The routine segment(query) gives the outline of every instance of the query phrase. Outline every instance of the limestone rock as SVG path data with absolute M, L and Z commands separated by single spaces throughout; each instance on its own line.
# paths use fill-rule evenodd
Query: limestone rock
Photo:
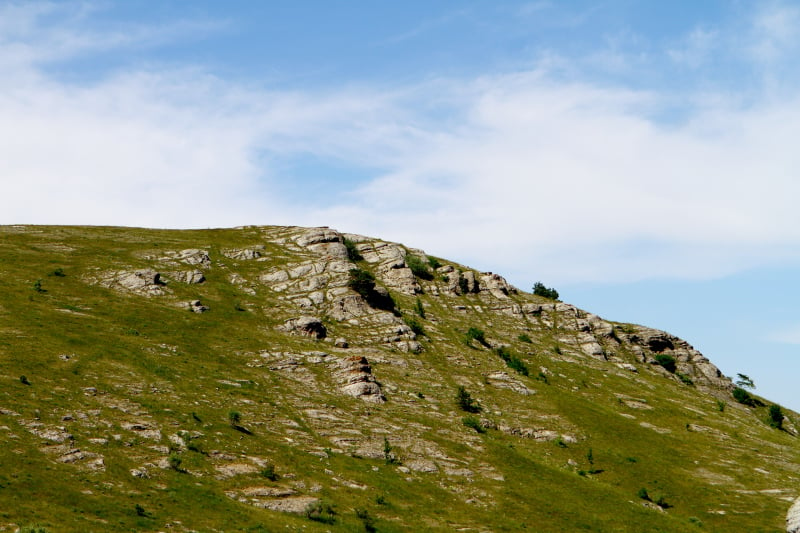
M 324 339 L 327 335 L 327 331 L 323 323 L 319 318 L 308 316 L 302 316 L 298 318 L 287 320 L 279 329 L 289 332 L 296 332 L 306 336 L 318 339 Z
M 368 402 L 377 403 L 383 403 L 385 399 L 382 394 L 381 388 L 372 374 L 371 366 L 366 358 L 362 356 L 353 356 L 342 359 L 339 363 L 339 369 L 334 373 L 334 377 L 340 385 L 340 390 L 346 394 Z
M 309 228 L 294 239 L 297 245 L 310 250 L 318 254 L 343 259 L 348 259 L 347 250 L 343 242 L 343 237 L 337 232 L 328 228 Z
M 171 252 L 167 254 L 167 259 L 181 262 L 190 265 L 194 265 L 206 268 L 211 266 L 211 260 L 209 256 L 208 251 L 199 249 L 186 249 L 175 252 Z
M 518 292 L 515 288 L 508 284 L 506 280 L 501 276 L 489 272 L 481 275 L 479 286 L 480 290 L 488 292 L 493 296 L 500 299 L 505 299 L 509 296 L 507 295 Z
M 202 304 L 201 300 L 194 300 L 187 303 L 186 306 L 189 310 L 195 313 L 203 313 L 209 310 L 209 307 Z
M 184 271 L 172 272 L 168 274 L 169 278 L 176 281 L 183 283 L 190 284 L 198 284 L 203 283 L 206 279 L 202 271 L 198 270 L 193 270 L 191 271 Z
M 236 260 L 251 260 L 260 258 L 262 255 L 261 251 L 265 248 L 262 245 L 241 249 L 231 249 L 225 250 L 221 253 L 226 257 Z
M 800 498 L 798 498 L 789 510 L 787 515 L 786 522 L 787 533 L 800 533 Z
M 165 293 L 165 284 L 161 279 L 160 273 L 150 269 L 140 269 L 132 271 L 123 271 L 113 272 L 106 275 L 101 280 L 101 284 L 107 287 L 117 289 L 122 289 L 144 295 L 148 296 L 161 295 Z

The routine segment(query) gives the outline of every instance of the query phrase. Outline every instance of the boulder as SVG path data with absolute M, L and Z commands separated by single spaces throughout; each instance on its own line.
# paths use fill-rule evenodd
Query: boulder
M 194 300 L 187 303 L 187 308 L 191 311 L 195 313 L 202 313 L 208 311 L 209 307 L 202 304 L 200 300 Z
M 348 255 L 347 249 L 344 245 L 342 236 L 337 231 L 327 228 L 322 227 L 318 228 L 310 228 L 299 235 L 294 239 L 297 245 L 319 254 L 342 259 L 346 259 Z
M 317 339 L 323 339 L 327 336 L 327 331 L 323 323 L 319 318 L 308 316 L 302 316 L 298 318 L 287 320 L 279 329 L 289 332 L 296 332 L 302 335 L 311 337 Z
M 113 272 L 105 278 L 104 284 L 110 288 L 123 289 L 145 295 L 160 295 L 165 293 L 165 284 L 161 279 L 161 274 L 151 269 L 138 269 L 140 270 Z
M 186 271 L 172 272 L 167 275 L 174 280 L 182 283 L 191 284 L 196 284 L 203 283 L 206 279 L 202 271 L 198 270 L 194 270 L 190 271 Z
M 261 250 L 265 249 L 263 245 L 253 247 L 242 249 L 231 249 L 225 250 L 221 253 L 226 257 L 236 260 L 252 260 L 262 257 Z
M 180 251 L 168 253 L 168 258 L 171 259 L 176 260 L 189 265 L 195 265 L 203 267 L 209 267 L 211 264 L 211 260 L 207 251 L 199 249 L 186 249 Z

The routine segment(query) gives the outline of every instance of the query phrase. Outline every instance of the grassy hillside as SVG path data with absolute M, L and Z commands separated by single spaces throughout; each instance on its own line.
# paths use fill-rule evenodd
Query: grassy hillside
M 322 229 L 267 227 L 190 231 L 117 228 L 7 226 L 0 229 L 0 532 L 37 527 L 50 531 L 488 531 L 783 532 L 785 512 L 800 489 L 797 415 L 783 408 L 784 419 L 770 425 L 769 401 L 755 398 L 752 406 L 734 400 L 730 382 L 689 345 L 667 334 L 636 325 L 611 323 L 571 306 L 517 290 L 500 278 L 390 243 Z M 359 295 L 350 282 L 354 267 L 375 277 Z

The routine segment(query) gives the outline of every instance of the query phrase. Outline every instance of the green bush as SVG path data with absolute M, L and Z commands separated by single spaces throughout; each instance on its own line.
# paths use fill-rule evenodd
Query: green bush
M 228 418 L 230 425 L 235 427 L 236 426 L 241 422 L 241 413 L 238 413 L 240 412 L 233 410 L 235 411 L 230 411 L 228 414 Z
M 357 249 L 355 243 L 348 239 L 344 237 L 343 243 L 347 250 L 347 256 L 350 261 L 355 262 L 363 260 L 363 257 Z
M 732 392 L 734 399 L 741 404 L 753 407 L 763 406 L 763 403 L 759 400 L 755 398 L 747 391 L 740 387 L 736 387 Z
M 779 405 L 774 404 L 769 406 L 769 425 L 774 428 L 782 429 L 782 425 L 784 417 L 782 409 Z
M 532 340 L 530 336 L 526 334 L 523 333 L 518 336 L 518 340 L 521 342 L 528 343 L 532 343 Z
M 308 504 L 305 510 L 306 517 L 311 520 L 314 521 L 327 524 L 334 524 L 336 512 L 333 504 L 325 500 L 318 500 Z
M 418 336 L 425 336 L 426 334 L 422 325 L 416 318 L 412 317 L 404 316 L 403 319 L 406 325 L 408 325 L 414 333 Z
M 277 473 L 274 464 L 270 462 L 265 465 L 260 472 L 261 476 L 271 481 L 277 481 L 280 477 Z
M 470 327 L 467 331 L 465 335 L 465 344 L 470 345 L 473 340 L 478 342 L 482 345 L 487 346 L 487 342 L 485 336 L 485 332 L 478 328 L 474 327 Z
M 373 533 L 377 531 L 376 527 L 374 525 L 374 521 L 372 517 L 366 509 L 360 508 L 356 508 L 355 511 L 357 518 L 361 520 L 364 527 L 364 531 L 367 533 Z
M 483 426 L 478 418 L 470 415 L 462 418 L 463 425 L 469 428 L 473 429 L 478 433 L 486 433 L 486 429 Z
M 431 268 L 435 270 L 436 269 L 440 268 L 442 265 L 440 261 L 436 258 L 431 256 L 428 256 L 428 263 Z
M 687 375 L 679 372 L 675 372 L 676 376 L 685 384 L 690 386 L 694 384 L 692 379 Z
M 459 274 L 458 283 L 460 291 L 461 294 L 465 294 L 469 293 L 469 284 L 467 279 L 461 275 L 460 271 Z
M 646 488 L 640 488 L 637 493 L 637 496 L 641 499 L 647 501 L 652 501 Z
M 29 385 L 31 384 L 28 379 L 25 375 L 21 375 L 19 379 L 22 384 Z
M 536 282 L 533 287 L 533 294 L 544 297 L 549 299 L 558 300 L 559 296 L 558 291 L 553 288 L 547 288 L 544 284 L 540 282 Z
M 179 454 L 173 453 L 169 455 L 168 460 L 169 467 L 174 470 L 180 472 L 182 471 L 181 464 L 182 466 L 182 459 Z
M 415 307 L 414 309 L 416 313 L 420 318 L 425 319 L 426 315 L 424 307 L 420 299 L 418 298 L 417 298 L 415 303 Z
M 433 275 L 423 260 L 417 256 L 408 254 L 405 259 L 406 264 L 415 276 L 421 279 L 429 281 L 433 279 Z
M 504 360 L 508 367 L 514 370 L 519 374 L 526 376 L 529 376 L 529 369 L 525 363 L 505 347 L 496 348 L 496 352 L 500 358 Z
M 675 358 L 673 356 L 666 354 L 657 354 L 655 357 L 656 362 L 661 366 L 671 373 L 675 373 L 677 367 Z
M 349 276 L 348 287 L 362 296 L 369 306 L 379 309 L 395 312 L 395 303 L 391 296 L 387 293 L 381 293 L 376 288 L 376 281 L 373 275 L 368 271 L 358 268 L 354 268 L 349 271 Z
M 469 413 L 477 413 L 481 411 L 481 408 L 475 400 L 471 396 L 469 392 L 463 386 L 459 386 L 457 392 L 456 400 L 459 407 L 462 410 Z

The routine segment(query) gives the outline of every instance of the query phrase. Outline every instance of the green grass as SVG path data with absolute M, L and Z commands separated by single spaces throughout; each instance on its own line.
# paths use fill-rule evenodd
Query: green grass
M 158 531 L 176 527 L 200 531 L 364 531 L 367 521 L 378 531 L 449 531 L 460 529 L 503 531 L 780 531 L 800 460 L 796 437 L 772 427 L 768 404 L 742 405 L 722 391 L 706 391 L 650 369 L 625 345 L 605 345 L 617 358 L 606 363 L 581 355 L 568 314 L 535 316 L 503 313 L 487 295 L 392 294 L 399 312 L 425 335 L 423 352 L 411 355 L 383 342 L 370 322 L 338 322 L 320 312 L 331 337 L 344 336 L 357 351 L 336 351 L 331 344 L 285 333 L 275 327 L 305 312 L 258 280 L 263 273 L 319 257 L 278 243 L 300 230 L 267 227 L 187 231 L 73 227 L 0 227 L 0 409 L 0 521 L 0 527 L 41 526 L 50 531 Z M 91 281 L 105 271 L 141 268 L 169 270 L 160 259 L 168 250 L 207 249 L 213 263 L 202 285 L 169 284 L 170 294 L 150 298 L 103 287 Z M 229 497 L 253 487 L 270 487 L 326 499 L 336 507 L 335 523 L 328 525 L 297 515 L 266 510 Z M 336 363 L 311 363 L 301 353 L 321 351 L 335 358 L 365 353 L 388 401 L 372 405 L 342 394 L 334 377 Z M 105 470 L 90 470 L 85 462 L 58 463 L 57 445 L 33 434 L 31 423 L 64 428 L 75 438 L 66 446 L 103 457 Z M 222 256 L 222 250 L 264 244 L 263 261 L 238 261 Z M 664 513 L 645 508 L 636 494 L 641 488 L 672 505 Z M 553 431 L 567 446 L 514 434 L 511 429 Z M 499 386 L 490 377 L 504 372 L 534 393 L 527 395 Z M 455 401 L 460 386 L 481 409 L 479 416 L 465 413 Z M 261 352 L 298 353 L 296 364 L 283 368 Z M 190 313 L 179 305 L 197 298 L 211 309 L 205 314 Z M 522 292 L 510 295 L 504 306 L 543 301 Z M 135 421 L 160 430 L 160 437 L 125 428 Z M 193 435 L 182 450 L 170 438 L 175 434 Z M 359 266 L 380 281 L 377 266 L 360 260 Z M 620 370 L 614 362 L 635 364 L 639 374 Z M 247 281 L 243 287 L 229 282 L 233 272 Z M 616 324 L 618 331 L 632 335 L 636 327 Z M 131 469 L 147 469 L 148 478 L 133 477 Z M 418 462 L 428 460 L 434 472 L 421 471 Z M 390 443 L 393 462 L 384 457 L 384 443 Z M 227 477 L 224 467 L 233 465 L 242 471 Z M 484 350 L 490 341 L 512 347 Z M 798 415 L 783 408 L 782 414 L 796 421 Z M 171 455 L 181 462 L 169 469 Z

